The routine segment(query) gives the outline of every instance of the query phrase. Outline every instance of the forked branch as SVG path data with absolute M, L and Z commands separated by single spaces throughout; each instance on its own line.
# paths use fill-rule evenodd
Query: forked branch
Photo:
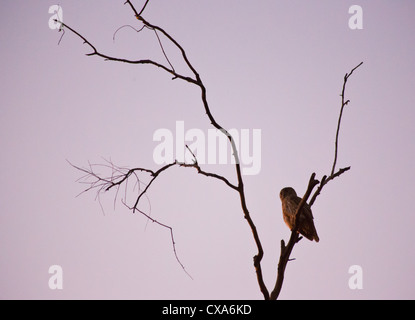
M 139 212 L 152 222 L 170 230 L 174 253 L 183 270 L 187 273 L 177 254 L 172 228 L 156 220 L 139 208 L 140 199 L 147 194 L 150 187 L 161 174 L 174 166 L 195 168 L 199 174 L 221 181 L 239 194 L 243 214 L 251 230 L 257 248 L 257 252 L 253 259 L 259 287 L 265 299 L 277 299 L 283 283 L 285 269 L 290 257 L 293 247 L 302 238 L 298 236 L 297 225 L 293 230 L 289 241 L 287 245 L 281 240 L 281 254 L 278 269 L 277 280 L 274 288 L 270 295 L 263 279 L 261 264 L 264 253 L 258 232 L 248 209 L 246 199 L 238 151 L 234 139 L 225 128 L 218 123 L 211 112 L 208 102 L 206 88 L 199 74 L 190 61 L 184 48 L 168 33 L 164 29 L 149 22 L 143 17 L 143 13 L 150 0 L 147 0 L 140 10 L 136 10 L 131 1 L 127 0 L 124 4 L 128 4 L 134 13 L 134 17 L 142 23 L 141 29 L 132 28 L 138 32 L 146 28 L 154 31 L 164 56 L 168 62 L 168 66 L 156 61 L 149 59 L 132 60 L 113 57 L 100 52 L 89 40 L 71 27 L 58 20 L 54 21 L 61 24 L 61 28 L 67 29 L 84 41 L 93 51 L 86 56 L 97 56 L 105 60 L 140 65 L 152 65 L 172 75 L 174 79 L 180 79 L 199 87 L 201 91 L 201 100 L 206 114 L 212 126 L 223 133 L 227 138 L 230 144 L 235 162 L 236 185 L 223 176 L 202 170 L 193 152 L 186 146 L 194 158 L 193 163 L 188 163 L 175 161 L 160 168 L 156 171 L 144 168 L 119 168 L 112 165 L 112 175 L 105 177 L 94 171 L 94 167 L 90 165 L 89 169 L 73 166 L 86 174 L 85 178 L 93 178 L 85 192 L 96 188 L 98 195 L 113 188 L 119 189 L 123 185 L 126 189 L 129 178 L 134 177 L 140 189 L 133 205 L 128 207 L 126 199 L 121 200 L 124 205 L 134 212 Z M 307 190 L 301 201 L 296 214 L 297 218 L 302 207 L 307 201 L 316 185 L 320 184 L 310 201 L 311 206 L 326 184 L 351 168 L 348 167 L 335 172 L 337 159 L 338 141 L 341 120 L 344 106 L 348 104 L 349 100 L 345 101 L 344 95 L 347 80 L 351 75 L 361 64 L 360 64 L 345 76 L 342 93 L 342 105 L 338 122 L 335 146 L 335 156 L 331 173 L 329 177 L 324 176 L 320 182 L 316 180 L 314 173 L 310 178 Z M 183 60 L 192 74 L 190 77 L 177 72 L 174 68 L 165 51 L 159 34 L 169 41 L 180 51 Z M 141 190 L 139 184 L 143 184 L 139 177 L 140 173 L 150 175 L 150 180 Z
M 338 143 L 340 128 L 344 107 L 351 101 L 349 100 L 345 100 L 345 94 L 346 86 L 348 79 L 353 73 L 353 72 L 363 64 L 363 62 L 361 62 L 348 73 L 345 74 L 344 79 L 341 95 L 341 104 L 340 113 L 337 126 L 335 142 L 335 152 L 333 164 L 331 172 L 331 174 L 329 175 L 333 176 L 334 174 L 335 169 L 337 160 L 338 148 Z
M 320 182 L 315 179 L 315 172 L 311 175 L 307 189 L 302 199 L 297 208 L 295 216 L 295 223 L 288 243 L 286 246 L 284 240 L 281 240 L 281 251 L 277 271 L 277 279 L 273 291 L 271 292 L 270 299 L 273 300 L 277 299 L 280 293 L 284 279 L 285 270 L 288 262 L 291 261 L 290 256 L 295 244 L 303 238 L 299 236 L 298 229 L 299 225 L 297 224 L 299 213 L 303 206 L 307 201 L 311 194 L 315 186 L 319 185 L 309 203 L 310 208 L 314 203 L 317 197 L 321 192 L 323 188 L 327 183 L 350 169 L 350 166 L 334 172 L 337 160 L 339 131 L 344 107 L 351 101 L 349 100 L 345 101 L 345 92 L 347 80 L 356 69 L 364 63 L 362 62 L 352 69 L 350 73 L 346 73 L 343 84 L 341 96 L 342 100 L 336 133 L 335 148 L 335 155 L 330 176 L 323 176 Z

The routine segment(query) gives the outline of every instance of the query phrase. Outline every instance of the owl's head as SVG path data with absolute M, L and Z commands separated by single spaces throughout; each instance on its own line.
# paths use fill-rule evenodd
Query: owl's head
M 284 187 L 280 192 L 280 199 L 283 200 L 284 198 L 291 197 L 297 197 L 297 195 L 294 189 L 290 187 Z

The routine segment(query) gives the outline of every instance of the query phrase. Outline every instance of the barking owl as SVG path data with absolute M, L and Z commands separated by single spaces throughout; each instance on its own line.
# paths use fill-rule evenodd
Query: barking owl
M 286 224 L 291 230 L 294 228 L 295 218 L 295 214 L 298 206 L 301 200 L 297 195 L 294 189 L 290 187 L 285 187 L 280 192 L 280 197 L 282 204 L 282 208 L 283 218 Z M 298 232 L 311 241 L 314 240 L 319 243 L 319 238 L 315 227 L 313 221 L 313 217 L 311 209 L 307 203 L 305 203 L 302 208 L 301 212 L 299 213 L 298 220 L 299 225 Z

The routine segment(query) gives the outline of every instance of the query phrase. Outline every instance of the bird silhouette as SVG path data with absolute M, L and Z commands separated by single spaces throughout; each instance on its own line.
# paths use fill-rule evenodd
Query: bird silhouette
M 295 221 L 295 214 L 299 204 L 301 202 L 301 198 L 297 196 L 297 195 L 294 189 L 290 187 L 285 187 L 280 192 L 280 197 L 282 204 L 282 209 L 283 217 L 284 221 L 291 231 L 294 227 Z M 307 203 L 304 204 L 298 217 L 297 221 L 299 225 L 297 231 L 311 241 L 316 240 L 314 241 L 319 242 L 319 238 L 313 221 L 313 215 L 311 209 Z

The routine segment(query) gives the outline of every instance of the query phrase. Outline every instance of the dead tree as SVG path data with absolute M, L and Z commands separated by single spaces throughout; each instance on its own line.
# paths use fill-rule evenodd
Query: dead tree
M 139 189 L 133 205 L 129 205 L 122 199 L 123 204 L 133 212 L 138 212 L 153 222 L 170 231 L 173 250 L 178 262 L 186 273 L 185 268 L 177 254 L 173 231 L 171 227 L 156 220 L 138 207 L 140 201 L 158 177 L 171 168 L 176 166 L 195 169 L 197 173 L 220 181 L 239 194 L 241 208 L 244 217 L 249 225 L 257 250 L 253 258 L 253 264 L 256 272 L 257 282 L 265 300 L 274 300 L 278 298 L 283 284 L 285 270 L 294 246 L 301 240 L 296 226 L 292 229 L 291 236 L 287 244 L 281 239 L 281 251 L 277 271 L 276 283 L 270 294 L 264 282 L 261 265 L 264 253 L 258 232 L 247 206 L 242 172 L 237 148 L 233 136 L 212 116 L 207 97 L 206 88 L 201 77 L 190 61 L 184 48 L 169 33 L 159 26 L 151 23 L 143 17 L 143 13 L 149 1 L 147 0 L 139 12 L 131 2 L 127 0 L 124 4 L 129 6 L 133 12 L 135 17 L 141 24 L 141 29 L 134 29 L 139 32 L 145 28 L 154 32 L 168 65 L 149 59 L 131 60 L 109 56 L 101 52 L 85 37 L 68 25 L 60 21 L 54 20 L 62 25 L 59 31 L 63 31 L 68 30 L 83 40 L 84 44 L 88 45 L 93 50 L 86 56 L 96 56 L 108 61 L 112 61 L 138 65 L 152 65 L 171 75 L 173 80 L 178 79 L 200 88 L 201 99 L 205 112 L 212 126 L 224 134 L 229 142 L 235 162 L 236 184 L 231 183 L 227 178 L 221 175 L 203 170 L 199 164 L 197 158 L 187 145 L 187 150 L 193 157 L 193 163 L 180 162 L 176 160 L 156 170 L 138 167 L 134 168 L 124 168 L 114 165 L 111 161 L 98 165 L 90 165 L 85 168 L 70 164 L 86 174 L 80 178 L 90 186 L 82 192 L 97 190 L 97 196 L 111 189 L 116 189 L 115 201 L 121 186 L 126 187 L 129 180 L 134 179 L 136 184 L 141 185 L 140 174 L 145 174 L 149 176 L 150 180 L 143 189 Z M 339 129 L 344 108 L 350 101 L 345 99 L 345 92 L 347 80 L 358 67 L 362 65 L 363 61 L 345 75 L 341 97 L 341 106 L 336 133 L 335 146 L 335 154 L 332 169 L 330 175 L 322 177 L 321 181 L 315 180 L 315 172 L 311 175 L 307 189 L 296 211 L 296 217 L 303 206 L 308 200 L 316 186 L 318 186 L 309 203 L 310 208 L 326 184 L 350 169 L 349 166 L 336 171 Z M 161 40 L 160 35 L 164 37 L 180 51 L 182 59 L 191 72 L 192 76 L 186 76 L 177 72 L 165 53 Z M 97 173 L 96 166 L 104 166 L 111 169 L 111 175 L 105 176 Z

